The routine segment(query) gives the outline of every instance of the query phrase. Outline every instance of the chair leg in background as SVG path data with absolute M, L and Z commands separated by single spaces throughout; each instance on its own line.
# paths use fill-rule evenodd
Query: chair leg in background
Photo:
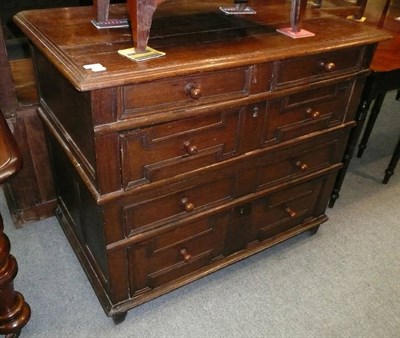
M 387 184 L 390 178 L 393 174 L 400 157 L 400 137 L 396 147 L 393 155 L 387 169 L 385 170 L 385 174 L 384 178 L 382 182 L 383 184 Z
M 341 188 L 349 166 L 360 135 L 361 133 L 367 116 L 372 100 L 362 99 L 357 110 L 355 120 L 356 118 L 356 126 L 351 130 L 349 138 L 342 161 L 343 162 L 343 166 L 339 171 L 337 175 L 333 190 L 332 191 L 330 200 L 328 206 L 331 208 L 333 208 L 336 201 L 339 197 Z
M 357 157 L 361 157 L 365 149 L 366 149 L 367 143 L 373 128 L 377 118 L 380 112 L 382 104 L 384 100 L 386 93 L 382 93 L 384 94 L 379 94 L 376 98 L 372 108 L 371 111 L 368 121 L 365 128 L 364 133 L 358 147 L 358 150 Z

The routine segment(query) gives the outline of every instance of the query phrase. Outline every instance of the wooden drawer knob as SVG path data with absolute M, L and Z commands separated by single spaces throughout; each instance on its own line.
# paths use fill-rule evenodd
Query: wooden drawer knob
M 297 167 L 302 171 L 306 171 L 304 170 L 308 169 L 308 165 L 307 164 L 300 161 L 296 161 L 295 163 L 296 167 Z
M 184 209 L 186 212 L 190 212 L 194 210 L 195 207 L 193 203 L 189 202 L 189 199 L 186 197 L 185 197 L 181 199 L 181 203 L 184 208 Z
M 189 155 L 195 155 L 198 151 L 197 147 L 196 145 L 192 145 L 189 141 L 185 141 L 187 142 L 184 142 L 183 147 L 184 145 L 184 148 Z
M 186 248 L 184 248 L 179 251 L 179 252 L 182 257 L 184 261 L 188 263 L 192 261 L 192 255 L 189 254 Z
M 311 117 L 313 119 L 318 119 L 320 116 L 320 112 L 318 111 L 313 111 L 313 109 L 312 108 L 308 108 L 306 111 L 307 115 Z
M 335 63 L 331 62 L 324 61 L 320 61 L 320 65 L 322 69 L 323 68 L 326 72 L 330 72 L 334 71 L 336 67 Z
M 289 216 L 291 218 L 297 217 L 295 216 L 297 215 L 296 212 L 289 207 L 287 207 L 286 206 L 285 211 Z
M 191 97 L 193 99 L 198 99 L 200 98 L 202 94 L 201 89 L 199 86 L 193 83 L 189 83 L 185 85 L 185 93 Z

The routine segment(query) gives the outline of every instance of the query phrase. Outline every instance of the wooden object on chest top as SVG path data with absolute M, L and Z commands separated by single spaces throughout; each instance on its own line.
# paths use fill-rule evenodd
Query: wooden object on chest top
M 21 12 L 14 19 L 33 44 L 41 102 L 39 110 L 49 136 L 58 201 L 57 216 L 89 279 L 106 313 L 117 321 L 123 319 L 127 310 L 305 231 L 315 232 L 327 218 L 325 210 L 342 157 L 350 129 L 355 125 L 354 115 L 376 43 L 389 37 L 385 33 L 339 18 L 317 13 L 307 14 L 302 27 L 316 34 L 312 38 L 294 39 L 276 32 L 277 28 L 288 26 L 288 8 L 271 9 L 263 3 L 256 8 L 257 14 L 250 18 L 223 15 L 213 2 L 186 2 L 160 5 L 154 16 L 150 40 L 151 46 L 166 51 L 166 56 L 148 61 L 134 62 L 118 54 L 117 50 L 130 47 L 131 39 L 129 28 L 98 31 L 91 23 L 93 8 L 87 8 Z M 110 6 L 110 12 L 124 11 L 124 5 Z M 86 69 L 92 64 L 100 64 L 95 70 Z
M 109 26 L 124 25 L 128 25 L 128 19 L 130 24 L 134 50 L 138 53 L 144 53 L 146 50 L 152 24 L 152 19 L 157 7 L 168 0 L 127 0 L 126 4 L 128 12 L 128 17 L 126 21 L 119 18 L 109 18 L 110 4 L 110 0 L 94 0 L 93 4 L 95 12 L 95 18 L 94 23 L 102 28 Z M 301 31 L 303 18 L 307 0 L 291 0 L 290 5 L 290 26 L 289 33 L 296 34 Z M 245 0 L 231 0 L 225 8 L 237 9 L 241 12 L 245 12 L 247 5 L 253 1 Z M 174 5 L 174 1 L 168 1 Z M 224 1 L 220 1 L 219 3 L 224 3 Z

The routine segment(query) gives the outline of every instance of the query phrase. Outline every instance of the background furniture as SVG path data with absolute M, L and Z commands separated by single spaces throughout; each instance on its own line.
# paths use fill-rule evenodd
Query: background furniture
M 344 159 L 344 167 L 339 172 L 332 194 L 329 206 L 333 207 L 339 196 L 339 193 L 352 158 L 371 106 L 374 101 L 369 117 L 364 134 L 361 140 L 357 156 L 360 157 L 365 149 L 370 134 L 373 128 L 375 121 L 379 114 L 381 106 L 387 91 L 399 89 L 400 85 L 400 22 L 394 19 L 400 16 L 400 3 L 388 0 L 382 1 L 374 1 L 370 0 L 366 11 L 367 21 L 362 24 L 367 24 L 388 32 L 392 34 L 393 39 L 383 42 L 379 44 L 375 53 L 370 67 L 371 73 L 368 77 L 362 94 L 356 117 L 357 123 L 357 127 L 353 129 L 350 137 Z M 398 155 L 399 151 L 397 146 L 383 182 L 387 184 L 388 178 L 392 175 L 398 159 Z
M 10 253 L 10 242 L 4 231 L 3 221 L 0 214 L 0 334 L 4 334 L 8 337 L 17 337 L 22 328 L 26 325 L 30 318 L 30 307 L 25 301 L 22 295 L 14 290 L 13 282 L 17 274 L 18 268 L 16 260 Z M 0 110 L 0 184 L 4 183 L 11 176 L 21 167 L 21 156 L 18 151 L 17 146 L 2 114 Z
M 311 5 L 315 8 L 318 8 L 328 13 L 342 17 L 346 18 L 348 17 L 352 17 L 357 20 L 362 19 L 368 0 L 358 0 L 354 1 L 338 0 L 313 0 Z
M 354 125 L 354 115 L 376 43 L 387 38 L 387 34 L 334 17 L 317 15 L 303 22 L 305 29 L 319 33 L 311 39 L 292 39 L 276 32 L 276 28 L 287 25 L 287 11 L 271 11 L 264 5 L 257 8 L 257 20 L 226 16 L 212 2 L 192 5 L 182 2 L 163 5 L 153 23 L 152 46 L 165 50 L 165 57 L 141 63 L 133 62 L 119 55 L 117 50 L 131 46 L 130 29 L 94 30 L 91 21 L 93 8 L 33 11 L 18 14 L 15 21 L 33 43 L 41 103 L 39 110 L 49 136 L 58 202 L 56 214 L 106 313 L 118 321 L 123 319 L 129 309 L 306 231 L 314 233 L 327 218 L 325 210 L 342 157 L 349 131 Z M 105 69 L 94 73 L 83 66 L 99 62 Z M 325 28 L 320 32 L 321 21 Z
M 16 260 L 10 253 L 10 242 L 4 231 L 3 221 L 0 214 L 0 334 L 4 334 L 8 337 L 17 337 L 21 329 L 29 321 L 30 315 L 30 307 L 24 300 L 23 296 L 14 290 L 13 281 L 17 274 L 18 268 Z M 12 79 L 11 70 L 9 66 L 1 27 L 0 30 L 0 114 L 0 184 L 4 183 L 21 168 L 22 157 L 20 152 L 4 118 L 2 109 L 10 110 L 13 109 L 14 88 L 7 85 Z
M 363 95 L 364 99 L 369 102 L 364 105 L 370 105 L 370 100 L 375 100 L 374 104 L 371 110 L 365 130 L 358 147 L 357 157 L 361 157 L 367 145 L 368 140 L 373 129 L 376 120 L 380 112 L 383 101 L 387 92 L 391 90 L 398 90 L 400 87 L 400 22 L 396 20 L 400 15 L 400 4 L 394 1 L 386 0 L 383 10 L 378 23 L 378 28 L 387 29 L 393 36 L 393 40 L 387 42 L 379 46 L 371 64 L 371 68 L 372 72 L 367 81 L 367 84 Z M 387 168 L 382 183 L 387 184 L 390 178 L 393 174 L 400 157 L 400 126 L 399 129 L 399 141 L 394 151 L 393 155 Z M 399 99 L 398 94 L 396 99 Z
M 20 150 L 24 164 L 20 171 L 6 182 L 3 186 L 14 224 L 19 227 L 25 223 L 54 215 L 55 205 L 55 194 L 47 148 L 44 135 L 43 125 L 37 113 L 38 103 L 36 81 L 33 70 L 32 60 L 28 56 L 9 60 L 2 29 L 0 29 L 0 107 L 4 116 L 5 116 Z

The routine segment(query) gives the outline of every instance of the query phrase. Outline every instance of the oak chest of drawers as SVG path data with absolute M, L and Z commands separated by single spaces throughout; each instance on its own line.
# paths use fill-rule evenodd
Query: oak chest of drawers
M 137 64 L 118 55 L 116 50 L 129 47 L 129 35 L 125 29 L 98 31 L 90 25 L 91 8 L 33 11 L 19 13 L 15 20 L 35 46 L 35 63 L 40 85 L 41 106 L 39 111 L 48 133 L 58 202 L 57 216 L 67 236 L 90 280 L 106 313 L 118 319 L 129 309 L 307 230 L 315 232 L 326 219 L 325 210 L 337 172 L 340 168 L 347 138 L 354 123 L 355 112 L 375 45 L 387 36 L 359 24 L 330 17 L 313 16 L 303 24 L 317 35 L 312 38 L 294 40 L 277 33 L 271 27 L 279 26 L 280 17 L 266 16 L 263 22 L 226 17 L 214 11 L 202 13 L 204 28 L 182 33 L 178 24 L 183 17 L 198 16 L 198 9 L 183 14 L 177 10 L 172 31 L 157 35 L 157 17 L 150 45 L 166 52 L 165 57 Z M 101 63 L 107 70 L 98 73 L 85 70 L 83 65 Z M 206 30 L 209 22 L 219 22 L 225 30 Z M 122 7 L 116 6 L 111 8 L 118 13 Z M 164 20 L 163 10 L 160 6 L 160 18 Z

